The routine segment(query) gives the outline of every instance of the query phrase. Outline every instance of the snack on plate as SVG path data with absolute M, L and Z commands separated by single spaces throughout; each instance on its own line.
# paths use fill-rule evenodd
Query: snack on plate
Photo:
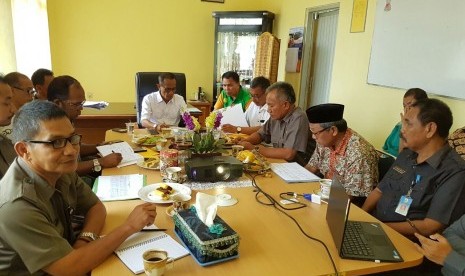
M 154 190 L 154 193 L 159 196 L 164 200 L 169 200 L 170 196 L 174 191 L 172 187 L 166 184 L 164 184 Z
M 159 165 L 160 160 L 159 157 L 155 157 L 151 158 L 146 158 L 143 163 L 142 162 L 143 167 L 150 168 L 157 168 Z
M 244 169 L 247 171 L 258 171 L 267 170 L 271 167 L 267 161 L 262 155 L 255 151 L 245 150 L 243 150 L 238 153 L 236 157 L 238 160 L 242 161 L 244 165 Z
M 147 136 L 143 136 L 135 139 L 134 142 L 134 143 L 144 145 L 155 145 L 157 141 L 161 139 L 163 137 L 156 135 L 149 135 Z
M 244 163 L 251 163 L 255 160 L 255 156 L 253 152 L 248 150 L 242 150 L 244 151 L 240 151 L 237 155 L 236 158 Z
M 225 138 L 226 138 L 226 143 L 229 144 L 234 144 L 245 138 L 249 137 L 248 136 L 247 134 L 237 133 L 233 133 L 231 134 L 227 134 Z

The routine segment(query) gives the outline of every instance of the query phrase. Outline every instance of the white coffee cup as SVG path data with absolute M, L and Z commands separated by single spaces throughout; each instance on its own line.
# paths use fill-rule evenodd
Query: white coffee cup
M 333 180 L 327 179 L 321 179 L 320 181 L 319 179 L 320 186 L 320 190 L 321 198 L 324 199 L 328 199 L 329 197 L 332 181 Z
M 166 177 L 168 181 L 173 182 L 178 182 L 181 178 L 181 171 L 182 171 L 181 167 L 167 167 L 165 173 L 166 171 Z
M 168 253 L 166 251 L 158 249 L 152 249 L 144 252 L 142 258 L 143 256 L 144 270 L 147 276 L 159 276 L 163 275 L 166 269 L 171 269 L 174 264 L 174 259 L 168 257 Z

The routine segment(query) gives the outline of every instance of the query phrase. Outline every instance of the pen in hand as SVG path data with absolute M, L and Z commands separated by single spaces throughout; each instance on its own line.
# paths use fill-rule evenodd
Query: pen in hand
M 161 228 L 153 229 L 149 229 L 151 228 L 147 229 L 144 228 L 139 231 L 144 232 L 150 232 L 154 231 L 152 232 L 163 231 L 167 231 L 167 229 L 159 229 Z

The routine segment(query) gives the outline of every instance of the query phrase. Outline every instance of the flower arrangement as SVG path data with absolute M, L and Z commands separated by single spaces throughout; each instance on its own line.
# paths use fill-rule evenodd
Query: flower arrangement
M 224 140 L 220 139 L 215 139 L 213 132 L 218 129 L 221 123 L 222 115 L 220 112 L 211 112 L 209 116 L 206 119 L 206 133 L 199 133 L 200 129 L 200 125 L 197 118 L 191 116 L 187 110 L 182 113 L 182 118 L 188 130 L 193 131 L 192 138 L 192 153 L 196 154 L 215 153 L 220 153 L 224 151 L 223 148 Z

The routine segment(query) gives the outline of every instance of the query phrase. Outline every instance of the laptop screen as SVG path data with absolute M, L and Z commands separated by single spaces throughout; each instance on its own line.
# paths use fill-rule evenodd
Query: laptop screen
M 343 241 L 346 222 L 349 213 L 350 203 L 350 199 L 346 193 L 345 189 L 340 182 L 337 177 L 334 177 L 332 181 L 330 193 L 327 207 L 326 220 L 338 252 L 341 252 L 342 243 Z

